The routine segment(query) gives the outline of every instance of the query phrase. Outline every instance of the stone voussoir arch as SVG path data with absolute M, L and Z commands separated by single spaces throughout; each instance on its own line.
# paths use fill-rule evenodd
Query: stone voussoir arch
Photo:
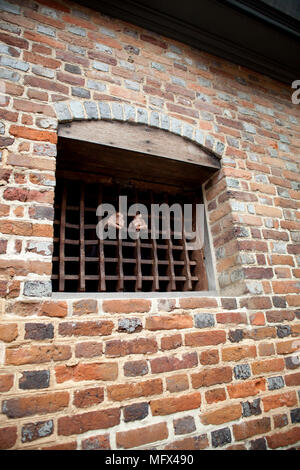
M 55 103 L 54 107 L 58 123 L 59 124 L 75 121 L 100 120 L 126 122 L 144 125 L 163 130 L 182 137 L 192 142 L 197 145 L 204 151 L 221 160 L 225 151 L 225 147 L 224 143 L 218 140 L 213 136 L 186 122 L 170 116 L 162 112 L 151 110 L 131 104 L 113 101 L 87 101 L 69 100 Z

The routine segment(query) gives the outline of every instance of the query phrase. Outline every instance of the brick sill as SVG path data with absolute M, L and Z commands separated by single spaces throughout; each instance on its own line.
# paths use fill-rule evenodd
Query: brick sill
M 188 298 L 209 297 L 217 297 L 221 295 L 216 291 L 206 291 L 196 292 L 188 291 L 186 292 L 145 292 L 111 293 L 92 292 L 84 293 L 77 292 L 77 293 L 56 292 L 52 293 L 51 300 L 63 300 L 84 298 L 103 299 L 136 299 L 140 298 L 145 299 L 170 299 L 186 297 Z

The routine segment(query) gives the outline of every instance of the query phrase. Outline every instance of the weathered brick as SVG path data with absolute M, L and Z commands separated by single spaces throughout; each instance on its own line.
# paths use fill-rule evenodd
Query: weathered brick
M 145 313 L 149 311 L 151 306 L 151 301 L 143 299 L 129 300 L 121 300 L 107 300 L 103 301 L 102 307 L 104 312 L 111 313 Z
M 151 369 L 152 373 L 157 373 L 166 372 L 170 371 L 175 370 L 190 368 L 197 366 L 198 360 L 197 353 L 187 353 L 183 354 L 181 359 L 173 356 L 167 357 L 167 356 L 155 358 L 150 361 Z
M 200 388 L 204 386 L 208 386 L 218 384 L 226 383 L 232 381 L 232 371 L 231 367 L 220 367 L 218 368 L 208 368 L 196 373 L 192 374 L 191 375 L 192 384 L 193 388 Z
M 217 447 L 221 447 L 231 442 L 232 441 L 231 432 L 229 428 L 222 428 L 211 433 L 212 442 L 212 446 L 216 448 Z
M 129 361 L 124 364 L 124 375 L 127 377 L 132 377 L 145 375 L 149 372 L 148 365 L 146 361 L 141 360 L 139 361 Z
M 146 328 L 153 331 L 160 330 L 178 329 L 191 328 L 193 325 L 193 320 L 191 316 L 187 315 L 179 314 L 180 315 L 165 316 L 167 315 L 157 316 L 151 316 L 146 319 Z
M 222 330 L 215 330 L 211 331 L 204 331 L 193 333 L 187 333 L 185 336 L 185 342 L 186 346 L 193 346 L 191 347 L 204 346 L 215 345 L 226 342 L 226 332 Z
M 62 383 L 69 380 L 77 381 L 92 380 L 111 381 L 116 379 L 118 375 L 118 366 L 116 363 L 104 362 L 102 363 L 80 363 L 74 366 L 62 365 L 56 367 L 55 370 L 56 379 L 57 383 Z
M 13 426 L 11 427 L 0 428 L 0 449 L 2 450 L 6 450 L 11 448 L 15 445 L 17 438 L 17 427 Z
M 41 370 L 37 371 L 36 370 L 32 371 L 26 371 L 22 372 L 22 376 L 19 381 L 19 388 L 24 390 L 31 389 L 40 389 L 47 388 L 49 387 L 50 379 L 50 374 L 48 370 Z
M 240 418 L 242 414 L 242 408 L 240 404 L 232 405 L 225 406 L 221 408 L 206 412 L 200 415 L 200 419 L 202 423 L 206 425 L 211 424 L 216 425 L 236 420 Z
M 10 374 L 1 374 L 0 377 L 0 393 L 9 391 L 12 387 L 14 382 L 14 375 Z
M 200 393 L 194 393 L 189 395 L 185 395 L 178 397 L 163 398 L 155 400 L 150 400 L 150 405 L 153 416 L 161 415 L 165 415 L 178 412 L 187 410 L 196 409 L 200 407 L 201 402 L 201 398 Z
M 196 427 L 194 419 L 192 416 L 187 416 L 173 421 L 175 435 L 178 435 L 191 433 L 196 430 Z
M 262 400 L 265 413 L 266 412 L 272 409 L 274 409 L 286 406 L 295 406 L 297 403 L 297 396 L 295 391 L 291 391 L 293 392 L 287 392 L 274 395 L 272 395 L 262 398 Z
M 183 439 L 175 441 L 165 447 L 165 450 L 201 450 L 207 448 L 209 445 L 208 439 L 206 434 L 204 434 L 199 436 L 187 437 Z
M 300 439 L 300 427 L 294 427 L 294 428 L 284 432 L 276 433 L 266 437 L 268 444 L 268 446 L 272 449 L 276 449 L 276 448 L 288 446 L 297 443 Z
M 264 378 L 260 378 L 258 379 L 253 380 L 249 381 L 246 381 L 242 383 L 232 384 L 227 386 L 227 388 L 230 398 L 241 398 L 256 395 L 262 391 L 265 391 L 266 387 Z
M 143 381 L 145 382 L 128 383 L 109 386 L 107 389 L 108 396 L 110 400 L 117 401 L 122 401 L 127 399 L 136 398 L 147 396 L 156 395 L 162 393 L 162 383 L 161 379 L 152 379 L 154 380 Z
M 98 320 L 100 321 L 73 322 L 64 322 L 59 324 L 58 332 L 62 336 L 105 336 L 111 334 L 114 326 L 113 322 L 109 321 L 105 321 Z
M 150 443 L 163 440 L 168 437 L 168 431 L 166 423 L 158 423 L 145 427 L 137 429 L 126 431 L 116 433 L 116 439 L 117 447 L 126 449 L 136 447 Z
M 6 415 L 9 418 L 18 418 L 40 414 L 54 413 L 62 410 L 68 406 L 69 402 L 69 392 L 56 392 L 54 393 L 49 393 L 41 395 L 33 395 L 29 397 L 15 398 L 10 399 L 2 401 L 2 413 Z
M 132 354 L 147 354 L 157 352 L 158 347 L 155 339 L 149 338 L 140 338 L 129 341 L 114 340 L 106 342 L 106 346 L 105 353 L 107 356 L 114 357 L 126 356 Z
M 246 439 L 253 436 L 266 433 L 271 430 L 271 421 L 269 417 L 264 417 L 264 418 L 248 421 L 244 423 L 238 424 L 233 424 L 233 433 L 236 440 L 241 440 Z
M 48 346 L 27 346 L 16 348 L 7 349 L 6 354 L 6 364 L 16 365 L 31 364 L 37 364 L 46 362 L 57 361 L 63 361 L 69 359 L 71 356 L 71 350 L 70 346 L 64 345 L 50 345 Z
M 37 439 L 51 435 L 54 431 L 54 427 L 53 420 L 49 420 L 47 421 L 43 421 L 35 423 L 29 423 L 24 425 L 21 430 L 21 441 L 24 442 L 31 442 Z
M 148 414 L 148 403 L 144 402 L 140 403 L 130 405 L 126 406 L 125 406 L 123 411 L 124 419 L 125 422 L 129 422 L 144 419 Z
M 75 391 L 74 394 L 73 404 L 78 408 L 84 408 L 95 405 L 101 403 L 104 399 L 104 391 L 103 387 L 95 387 L 93 388 L 89 388 L 82 390 Z
M 104 409 L 106 410 L 93 411 L 73 416 L 65 416 L 58 418 L 58 434 L 67 436 L 75 434 L 80 434 L 91 430 L 98 429 L 104 429 L 112 427 L 120 423 L 120 410 L 117 408 Z

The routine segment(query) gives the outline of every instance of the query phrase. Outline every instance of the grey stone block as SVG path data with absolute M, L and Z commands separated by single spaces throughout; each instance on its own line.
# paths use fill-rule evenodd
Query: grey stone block
M 84 105 L 85 109 L 88 119 L 95 119 L 95 120 L 99 119 L 98 108 L 96 103 L 94 102 L 85 102 Z
M 2 56 L 0 58 L 0 65 L 5 66 L 7 66 L 25 72 L 29 70 L 29 64 L 25 62 L 14 59 L 10 57 Z
M 251 370 L 249 365 L 247 364 L 240 364 L 236 366 L 235 366 L 233 370 L 234 371 L 234 375 L 237 380 L 244 380 L 250 377 L 251 375 Z
M 24 296 L 33 297 L 47 297 L 51 296 L 52 292 L 52 286 L 51 281 L 25 281 L 24 286 Z
M 37 65 L 33 65 L 32 68 L 32 72 L 37 75 L 48 78 L 53 78 L 55 77 L 55 73 L 54 70 L 48 69 Z
M 84 119 L 85 116 L 83 107 L 81 102 L 77 101 L 71 101 L 69 105 L 74 119 L 77 120 Z
M 113 118 L 117 120 L 122 121 L 124 120 L 123 109 L 122 105 L 119 103 L 112 103 L 112 106 L 111 104 Z
M 148 112 L 147 110 L 142 108 L 138 108 L 137 111 L 137 122 L 143 124 L 148 124 Z
M 88 88 L 103 92 L 104 91 L 106 90 L 106 85 L 102 83 L 97 82 L 93 80 L 88 80 L 87 82 L 87 86 Z
M 83 98 L 90 98 L 90 92 L 87 90 L 83 88 L 79 87 L 73 87 L 71 88 L 72 96 L 75 96 Z
M 135 107 L 127 104 L 124 104 L 124 119 L 127 120 L 131 120 L 135 121 L 136 117 L 136 112 Z
M 56 102 L 58 103 L 54 103 L 54 107 L 56 111 L 58 120 L 61 122 L 68 121 L 70 121 L 72 118 L 70 111 L 68 107 L 65 103 L 61 102 Z
M 98 103 L 101 119 L 111 119 L 111 112 L 110 108 L 108 104 L 103 102 L 99 102 L 99 105 Z
M 198 328 L 204 328 L 211 327 L 215 325 L 215 319 L 213 314 L 205 313 L 194 314 L 194 319 L 195 327 Z
M 223 428 L 212 432 L 211 434 L 212 440 L 212 446 L 215 447 L 221 447 L 231 442 L 231 433 L 229 428 Z
M 94 69 L 104 72 L 108 72 L 109 71 L 109 67 L 108 64 L 98 61 L 94 61 L 92 66 L 93 66 Z
M 37 26 L 37 30 L 38 32 L 46 35 L 52 37 L 56 37 L 56 31 L 55 29 L 48 26 L 46 26 L 42 24 L 38 24 Z
M 276 390 L 284 387 L 284 381 L 282 377 L 280 376 L 276 377 L 272 377 L 267 379 L 268 381 L 268 389 L 271 390 Z
M 86 36 L 86 33 L 84 29 L 77 26 L 71 25 L 70 24 L 67 28 L 68 31 L 76 35 L 78 35 L 84 37 Z

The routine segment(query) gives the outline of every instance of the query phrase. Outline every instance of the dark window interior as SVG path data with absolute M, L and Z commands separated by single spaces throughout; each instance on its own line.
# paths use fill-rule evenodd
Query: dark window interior
M 174 238 L 174 217 L 171 211 L 170 224 L 171 238 L 152 240 L 149 234 L 149 239 L 115 239 L 99 240 L 96 233 L 96 226 L 100 219 L 95 215 L 99 202 L 112 203 L 118 209 L 118 195 L 126 195 L 128 199 L 128 207 L 137 202 L 145 204 L 149 213 L 148 229 L 151 230 L 150 203 L 160 204 L 165 203 L 193 204 L 202 202 L 201 186 L 200 169 L 195 165 L 114 149 L 99 145 L 85 144 L 69 139 L 60 139 L 57 160 L 54 229 L 54 245 L 52 283 L 54 292 L 136 292 L 199 291 L 208 289 L 204 250 L 187 250 L 185 240 Z M 134 217 L 128 216 L 127 226 Z

